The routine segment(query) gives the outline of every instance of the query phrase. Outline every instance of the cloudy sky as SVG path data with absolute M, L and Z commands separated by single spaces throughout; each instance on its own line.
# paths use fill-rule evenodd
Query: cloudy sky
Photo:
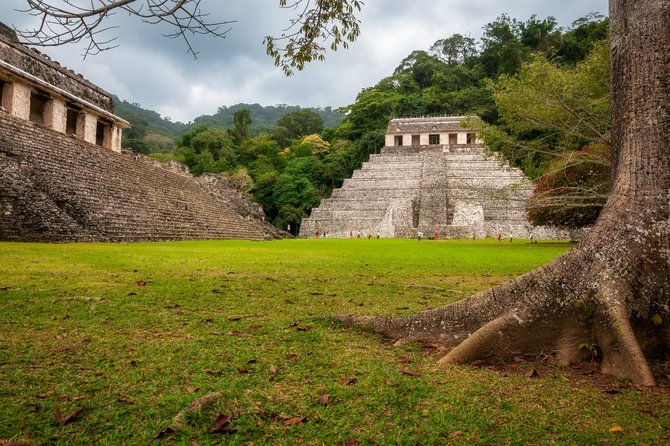
M 82 43 L 41 50 L 64 65 L 80 73 L 109 92 L 177 121 L 187 122 L 200 115 L 215 113 L 219 106 L 239 103 L 280 104 L 307 106 L 336 107 L 352 103 L 361 89 L 371 86 L 392 73 L 398 63 L 414 50 L 427 50 L 436 40 L 458 33 L 479 39 L 483 26 L 503 13 L 524 21 L 534 14 L 540 19 L 553 15 L 561 26 L 568 27 L 575 20 L 592 12 L 607 14 L 607 0 L 367 0 L 359 16 L 361 21 L 361 36 L 349 49 L 328 54 L 326 61 L 310 63 L 304 71 L 287 78 L 265 53 L 262 41 L 265 35 L 279 36 L 290 21 L 291 11 L 280 10 L 278 0 L 202 0 L 202 5 L 215 19 L 235 21 L 225 39 L 201 36 L 192 40 L 199 55 L 195 61 L 183 42 L 162 37 L 165 30 L 147 25 L 120 13 L 113 17 L 111 24 L 120 27 L 109 32 L 110 37 L 117 36 L 118 48 L 82 59 Z M 16 9 L 25 9 L 27 0 L 2 0 L 0 21 L 23 29 L 36 19 Z

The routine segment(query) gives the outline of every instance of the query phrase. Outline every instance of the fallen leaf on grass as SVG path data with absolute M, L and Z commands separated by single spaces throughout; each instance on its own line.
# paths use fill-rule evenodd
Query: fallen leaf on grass
M 209 369 L 204 369 L 203 372 L 204 373 L 211 376 L 223 374 L 222 373 L 221 371 L 217 371 Z
M 196 392 L 198 389 L 194 387 L 190 386 L 186 386 L 185 388 L 186 392 L 191 394 Z
M 80 395 L 78 396 L 58 396 L 56 399 L 60 401 L 78 401 L 90 399 L 90 395 Z
M 294 425 L 303 424 L 306 422 L 307 418 L 305 417 L 293 417 L 283 421 L 283 424 L 289 426 Z
M 619 425 L 614 424 L 611 428 L 610 426 L 609 432 L 613 433 L 618 432 L 623 432 L 624 429 Z
M 236 368 L 239 374 L 250 374 L 251 372 L 251 370 L 247 368 L 242 367 L 238 367 Z
M 353 439 L 349 439 L 351 440 L 345 440 L 344 445 L 345 446 L 358 446 L 361 444 L 359 440 Z
M 230 433 L 238 431 L 230 425 L 233 416 L 229 415 L 219 414 L 216 419 L 214 427 L 210 431 L 210 433 Z
M 324 406 L 328 406 L 330 401 L 329 401 L 330 399 L 328 394 L 320 394 L 319 397 L 319 403 Z
M 399 371 L 403 374 L 413 376 L 421 376 L 423 375 L 419 372 L 407 369 L 400 369 Z
M 221 290 L 217 289 L 213 289 L 211 292 L 215 294 L 222 294 L 223 292 Z
M 527 378 L 538 378 L 539 376 L 539 374 L 536 369 L 532 368 L 530 369 L 523 375 Z
M 74 419 L 84 410 L 83 406 L 76 409 L 66 416 L 63 415 L 59 408 L 54 408 L 54 413 L 56 421 L 60 426 L 64 426 L 74 421 Z
M 351 378 L 344 377 L 340 377 L 340 383 L 342 383 L 344 385 L 350 385 L 354 384 L 358 382 L 358 379 L 355 377 L 349 377 Z
M 270 366 L 270 369 L 272 373 L 276 373 L 280 371 L 279 367 L 273 364 L 273 365 Z
M 142 280 L 139 281 L 138 282 L 137 280 L 136 285 L 141 286 L 145 286 L 146 284 L 146 282 Z
M 386 380 L 385 383 L 386 386 L 392 386 L 394 385 L 392 381 L 388 380 Z
M 392 412 L 387 410 L 388 411 L 384 411 L 383 414 L 384 416 L 389 417 L 393 416 L 393 413 Z
M 641 413 L 645 413 L 650 415 L 654 417 L 658 417 L 658 415 L 659 415 L 657 411 L 652 409 L 638 409 L 637 411 Z
M 252 324 L 254 323 L 250 324 L 249 324 L 248 328 L 254 330 L 252 329 L 257 329 L 262 328 L 262 326 L 258 324 Z
M 175 433 L 175 430 L 172 428 L 168 426 L 152 438 L 157 439 L 159 439 Z
M 133 399 L 124 396 L 120 396 L 117 398 L 117 402 L 120 402 L 132 405 L 136 403 L 137 402 Z
M 612 395 L 616 394 L 620 394 L 622 392 L 618 389 L 607 389 L 603 391 L 605 392 L 603 393 L 608 394 L 612 394 Z
M 411 359 L 407 356 L 406 355 L 401 357 L 396 361 L 396 362 L 400 364 L 407 364 L 411 363 Z
M 79 346 L 75 345 L 63 345 L 65 346 L 61 346 L 54 349 L 54 352 L 59 353 L 57 352 L 62 352 L 66 351 L 75 350 L 79 349 Z
M 492 365 L 492 362 L 488 360 L 475 360 L 470 363 L 471 366 L 476 367 L 482 367 L 490 365 Z
M 298 359 L 298 355 L 296 354 L 291 353 L 286 355 L 286 358 L 292 361 L 296 361 Z
M 29 446 L 30 442 L 29 441 L 15 440 L 8 440 L 0 439 L 0 446 Z
M 138 294 L 134 292 L 130 292 L 126 294 L 129 296 L 135 296 Z
M 312 330 L 313 328 L 312 326 L 308 325 L 307 326 L 301 327 L 297 327 L 296 330 L 302 332 L 307 332 Z

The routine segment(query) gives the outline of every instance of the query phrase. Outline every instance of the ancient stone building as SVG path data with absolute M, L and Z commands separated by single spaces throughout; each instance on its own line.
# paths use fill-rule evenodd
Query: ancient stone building
M 12 116 L 38 124 L 63 134 L 72 135 L 82 140 L 117 152 L 121 151 L 122 129 L 130 126 L 126 121 L 114 115 L 114 105 L 109 94 L 72 71 L 64 68 L 44 55 L 17 42 L 14 31 L 0 23 L 0 106 Z
M 477 238 L 494 237 L 499 233 L 516 238 L 528 238 L 532 232 L 534 238 L 569 238 L 569 233 L 554 228 L 532 227 L 527 220 L 526 207 L 532 192 L 532 186 L 519 169 L 511 167 L 496 155 L 488 154 L 474 130 L 461 127 L 465 117 L 402 118 L 391 120 L 387 129 L 385 144 L 380 154 L 372 155 L 369 160 L 326 199 L 302 222 L 300 236 L 308 237 L 325 232 L 331 237 L 345 237 L 378 233 L 384 237 L 400 237 L 415 236 L 420 231 L 430 237 L 436 232 L 444 238 Z
M 45 56 L 18 43 L 12 30 L 0 25 L 0 86 L 2 102 L 0 109 L 0 240 L 37 241 L 122 241 L 244 238 L 258 240 L 281 237 L 280 232 L 264 221 L 262 209 L 245 198 L 224 178 L 213 175 L 194 179 L 184 168 L 159 165 L 142 157 L 121 153 L 122 130 L 129 123 L 114 115 L 113 99 L 103 90 Z

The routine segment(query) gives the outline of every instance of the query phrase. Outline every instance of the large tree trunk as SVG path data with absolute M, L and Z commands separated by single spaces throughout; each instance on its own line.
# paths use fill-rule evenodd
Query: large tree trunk
M 610 11 L 613 159 L 613 190 L 598 220 L 586 238 L 565 255 L 551 263 L 505 284 L 449 306 L 422 312 L 406 318 L 389 317 L 339 316 L 344 323 L 372 329 L 398 340 L 436 342 L 446 345 L 451 350 L 439 361 L 443 363 L 466 363 L 476 359 L 553 351 L 561 362 L 566 364 L 580 359 L 582 344 L 597 346 L 601 355 L 601 370 L 605 373 L 628 378 L 641 385 L 655 385 L 646 357 L 667 354 L 670 345 L 670 3 L 666 0 L 610 0 Z

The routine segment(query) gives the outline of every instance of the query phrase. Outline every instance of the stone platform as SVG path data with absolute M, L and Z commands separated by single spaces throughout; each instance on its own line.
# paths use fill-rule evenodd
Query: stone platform
M 107 241 L 120 242 L 161 240 L 236 239 L 264 240 L 282 237 L 280 231 L 263 221 L 262 208 L 244 198 L 221 177 L 209 175 L 194 179 L 185 169 L 159 165 L 142 157 L 113 152 L 104 148 L 46 128 L 38 124 L 16 118 L 0 109 L 0 240 L 61 242 L 70 241 Z
M 385 146 L 378 155 L 371 155 L 369 160 L 326 199 L 301 223 L 300 237 L 309 237 L 326 232 L 328 237 L 366 236 L 379 234 L 383 237 L 415 237 L 419 230 L 431 238 L 436 231 L 442 238 L 476 238 L 497 237 L 498 232 L 516 238 L 528 238 L 532 234 L 535 239 L 570 239 L 570 233 L 556 228 L 532 227 L 527 220 L 526 207 L 533 190 L 531 182 L 527 180 L 519 169 L 511 167 L 498 156 L 489 154 L 481 144 L 436 144 L 405 146 Z

